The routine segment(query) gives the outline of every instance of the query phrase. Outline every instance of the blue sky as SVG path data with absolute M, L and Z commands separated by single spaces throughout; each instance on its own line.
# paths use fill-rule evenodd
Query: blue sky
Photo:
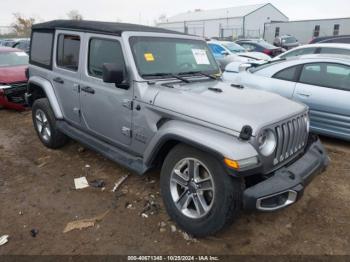
M 148 24 L 152 25 L 154 20 L 162 14 L 169 16 L 199 8 L 204 9 L 222 8 L 240 5 L 253 4 L 271 2 L 292 20 L 301 19 L 333 18 L 338 17 L 350 17 L 350 0 L 273 0 L 269 1 L 257 0 L 167 0 L 129 0 L 125 1 L 115 0 L 14 0 L 0 0 L 0 25 L 9 25 L 12 21 L 13 17 L 12 13 L 19 12 L 26 16 L 33 16 L 43 20 L 48 20 L 60 18 L 65 18 L 69 10 L 76 9 L 83 15 L 85 19 L 109 21 L 118 21 Z

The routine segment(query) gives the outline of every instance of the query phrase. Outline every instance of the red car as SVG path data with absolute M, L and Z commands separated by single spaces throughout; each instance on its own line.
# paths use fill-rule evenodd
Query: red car
M 24 95 L 26 91 L 27 81 L 26 71 L 28 67 L 28 62 L 29 58 L 27 54 L 21 50 L 13 48 L 0 47 L 0 108 L 5 108 L 17 110 L 25 110 L 25 102 Z

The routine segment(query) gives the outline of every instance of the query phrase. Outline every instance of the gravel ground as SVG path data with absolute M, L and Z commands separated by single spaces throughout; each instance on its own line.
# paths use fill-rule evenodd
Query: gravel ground
M 0 141 L 0 235 L 9 234 L 10 238 L 8 243 L 0 248 L 0 254 L 66 254 L 70 255 L 85 254 L 209 254 L 216 255 L 231 254 L 298 255 L 302 254 L 315 255 L 350 255 L 350 194 L 349 171 L 350 143 L 332 139 L 322 138 L 328 150 L 332 162 L 328 170 L 314 180 L 306 190 L 303 199 L 289 208 L 276 213 L 264 214 L 242 214 L 241 218 L 228 229 L 215 236 L 197 240 L 191 239 L 175 228 L 165 211 L 159 195 L 159 173 L 155 172 L 144 177 L 131 174 L 115 194 L 111 192 L 115 182 L 123 176 L 129 174 L 127 170 L 89 150 L 83 150 L 79 144 L 72 142 L 59 151 L 49 150 L 40 143 L 33 129 L 30 111 L 20 113 L 0 110 Z M 85 175 L 86 165 L 90 165 L 88 180 L 102 179 L 106 182 L 105 190 L 89 188 L 78 191 L 74 189 L 73 179 Z M 95 217 L 105 213 L 109 211 L 105 217 L 93 227 L 62 233 L 66 225 L 70 221 Z M 139 215 L 148 203 L 153 203 L 146 218 Z M 31 236 L 31 229 L 39 230 L 35 238 Z

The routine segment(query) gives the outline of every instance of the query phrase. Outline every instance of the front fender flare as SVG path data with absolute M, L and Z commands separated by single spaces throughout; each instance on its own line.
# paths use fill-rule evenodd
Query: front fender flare
M 157 158 L 157 156 L 161 149 L 168 141 L 173 140 L 188 144 L 206 152 L 210 153 L 219 160 L 221 160 L 225 157 L 234 160 L 240 160 L 249 158 L 258 155 L 254 147 L 246 141 L 242 141 L 231 135 L 205 127 L 177 120 L 172 120 L 165 123 L 151 140 L 146 149 L 144 155 L 144 161 L 146 166 L 152 166 L 153 161 Z
M 63 113 L 59 104 L 53 87 L 51 83 L 47 80 L 41 77 L 36 76 L 32 76 L 28 81 L 28 85 L 33 84 L 34 84 L 41 87 L 45 93 L 49 101 L 56 118 L 59 119 L 63 119 Z

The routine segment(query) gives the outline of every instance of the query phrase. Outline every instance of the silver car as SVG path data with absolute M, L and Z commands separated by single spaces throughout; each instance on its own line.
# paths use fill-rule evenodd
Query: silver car
M 318 138 L 309 134 L 308 110 L 306 106 L 265 91 L 233 88 L 216 76 L 221 73 L 205 41 L 200 38 L 158 28 L 136 25 L 103 22 L 58 20 L 33 26 L 27 99 L 32 108 L 33 124 L 40 140 L 47 148 L 56 149 L 63 147 L 70 137 L 141 176 L 153 169 L 160 169 L 160 187 L 165 206 L 171 218 L 183 229 L 197 237 L 212 234 L 225 227 L 238 217 L 241 210 L 275 211 L 295 203 L 301 196 L 307 183 L 326 168 L 328 161 L 327 154 Z M 295 128 L 286 130 L 287 123 L 293 123 Z
M 304 103 L 309 106 L 310 110 L 311 130 L 316 133 L 339 138 L 341 139 L 350 140 L 350 56 L 314 55 L 308 55 L 286 60 L 279 60 L 258 66 L 252 67 L 239 73 L 226 71 L 223 76 L 225 80 L 242 86 L 270 91 L 291 99 Z M 246 69 L 250 65 L 241 65 L 241 67 Z

